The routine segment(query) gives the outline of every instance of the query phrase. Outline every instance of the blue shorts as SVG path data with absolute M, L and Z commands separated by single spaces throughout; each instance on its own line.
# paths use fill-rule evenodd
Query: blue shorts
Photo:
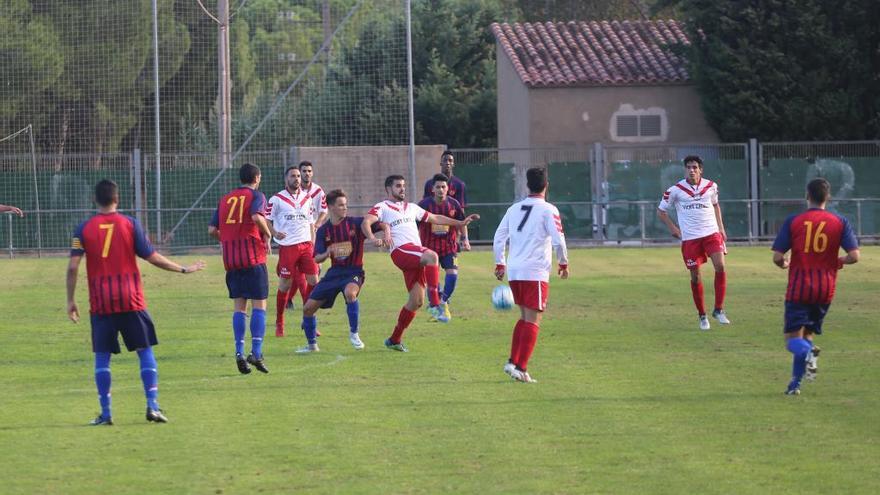
M 331 268 L 312 290 L 308 298 L 322 302 L 320 307 L 326 309 L 332 307 L 338 294 L 342 292 L 348 284 L 354 283 L 361 287 L 365 280 L 365 275 L 363 271 L 349 271 L 335 270 Z
M 146 310 L 103 315 L 91 314 L 92 343 L 93 352 L 110 352 L 116 354 L 120 353 L 120 347 L 118 341 L 118 334 L 121 333 L 126 347 L 129 352 L 142 348 L 146 348 L 158 344 L 155 328 L 150 316 Z
M 457 253 L 448 253 L 450 254 L 443 255 L 439 257 L 439 262 L 440 266 L 444 269 L 457 269 L 458 267 L 456 263 L 457 259 Z
M 806 304 L 787 301 L 785 302 L 784 331 L 786 333 L 796 331 L 803 327 L 817 335 L 822 333 L 822 324 L 825 316 L 831 304 Z
M 268 298 L 269 288 L 268 272 L 265 264 L 260 264 L 248 268 L 236 270 L 228 271 L 226 275 L 226 283 L 229 293 L 229 298 L 233 299 L 240 298 L 255 300 L 263 300 Z

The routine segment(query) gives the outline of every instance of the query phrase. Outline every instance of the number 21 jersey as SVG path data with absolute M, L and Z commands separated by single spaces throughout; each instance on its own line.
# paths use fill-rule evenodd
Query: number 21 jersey
M 266 246 L 255 223 L 251 216 L 255 214 L 265 215 L 266 199 L 262 193 L 248 187 L 241 187 L 233 190 L 222 197 L 212 219 L 211 225 L 219 229 L 224 265 L 226 271 L 238 270 L 266 263 Z

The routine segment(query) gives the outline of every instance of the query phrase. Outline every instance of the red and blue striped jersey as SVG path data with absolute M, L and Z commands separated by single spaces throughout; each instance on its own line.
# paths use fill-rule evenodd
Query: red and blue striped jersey
M 772 247 L 773 251 L 784 253 L 791 250 L 786 301 L 807 304 L 830 304 L 834 296 L 838 264 L 839 248 L 849 251 L 858 248 L 858 242 L 848 221 L 843 217 L 819 208 L 812 208 L 802 213 L 793 215 L 787 218 L 781 228 Z
M 331 220 L 326 222 L 316 231 L 316 242 L 314 250 L 315 256 L 328 250 L 332 250 L 331 258 L 331 268 L 342 268 L 363 270 L 363 257 L 365 237 L 361 229 L 364 217 L 344 217 L 339 224 L 334 225 Z M 376 230 L 375 223 L 372 230 Z
M 422 245 L 434 251 L 440 256 L 458 252 L 458 228 L 445 225 L 438 225 L 420 221 L 419 228 L 419 234 Z M 420 207 L 432 214 L 445 216 L 462 221 L 465 217 L 464 209 L 456 199 L 447 196 L 445 200 L 438 204 L 432 196 L 424 199 L 418 203 Z
M 224 266 L 227 271 L 249 268 L 266 262 L 267 254 L 267 247 L 257 226 L 252 219 L 253 214 L 265 215 L 266 199 L 262 193 L 254 189 L 243 186 L 229 192 L 220 199 L 218 206 L 211 221 L 211 225 L 219 230 Z
M 85 255 L 89 290 L 90 313 L 101 315 L 145 310 L 146 306 L 140 272 L 135 257 L 149 258 L 155 251 L 137 220 L 129 216 L 115 212 L 96 215 L 77 227 L 73 235 L 70 257 Z
M 465 182 L 456 176 L 449 177 L 448 186 L 448 196 L 458 201 L 463 208 L 467 206 L 466 187 Z M 425 182 L 423 198 L 426 199 L 433 197 L 433 192 L 434 180 L 432 178 Z

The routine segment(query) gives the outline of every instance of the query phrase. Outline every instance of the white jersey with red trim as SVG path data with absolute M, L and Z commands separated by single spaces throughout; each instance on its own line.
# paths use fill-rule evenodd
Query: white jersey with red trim
M 521 201 L 513 204 L 504 215 L 495 233 L 493 245 L 496 265 L 507 265 L 508 280 L 549 281 L 552 258 L 552 247 L 556 248 L 557 260 L 560 265 L 568 265 L 567 248 L 562 224 L 558 209 L 553 205 L 545 201 L 542 196 L 529 196 Z M 505 247 L 509 243 L 509 252 L 505 263 Z
M 312 224 L 314 224 L 312 198 L 305 192 L 300 190 L 294 195 L 285 189 L 272 196 L 268 201 L 267 214 L 267 219 L 271 221 L 275 230 L 286 234 L 285 238 L 280 240 L 275 237 L 275 242 L 283 246 L 288 246 L 312 240 Z
M 665 191 L 658 208 L 665 212 L 671 207 L 675 207 L 682 240 L 690 240 L 700 238 L 719 232 L 714 206 L 718 204 L 718 185 L 710 180 L 702 178 L 697 185 L 692 185 L 683 179 Z
M 386 200 L 372 207 L 368 213 L 377 217 L 379 221 L 387 224 L 390 230 L 393 244 L 392 248 L 396 248 L 405 244 L 413 244 L 421 246 L 417 223 L 425 221 L 429 213 L 415 203 L 401 202 L 393 202 Z
M 312 182 L 308 189 L 303 190 L 309 195 L 312 200 L 313 208 L 313 220 L 316 222 L 320 214 L 324 213 L 328 211 L 328 206 L 326 200 L 326 193 L 317 183 Z

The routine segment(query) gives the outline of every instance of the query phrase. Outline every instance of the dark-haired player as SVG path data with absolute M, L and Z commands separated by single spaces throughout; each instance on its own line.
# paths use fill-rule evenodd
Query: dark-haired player
M 363 266 L 363 257 L 365 237 L 361 229 L 364 217 L 348 217 L 347 196 L 342 189 L 330 191 L 326 199 L 329 207 L 330 219 L 317 230 L 314 252 L 314 261 L 319 263 L 331 259 L 331 267 L 312 290 L 309 298 L 303 306 L 303 328 L 305 332 L 309 351 L 314 352 L 319 350 L 317 344 L 317 323 L 315 314 L 319 308 L 331 308 L 339 294 L 343 293 L 350 328 L 349 339 L 354 349 L 360 350 L 365 347 L 359 335 L 359 304 L 358 297 L 365 278 Z M 385 246 L 385 236 L 373 240 L 375 247 Z M 387 228 L 384 224 L 374 224 L 374 227 Z
M 799 395 L 801 382 L 805 375 L 809 381 L 816 378 L 819 348 L 813 345 L 814 336 L 822 333 L 822 324 L 835 293 L 837 271 L 845 265 L 858 262 L 860 253 L 857 240 L 849 223 L 845 218 L 825 210 L 826 204 L 830 198 L 830 184 L 825 178 L 818 178 L 809 182 L 807 189 L 808 210 L 792 215 L 785 220 L 772 246 L 774 264 L 789 271 L 785 302 L 784 332 L 787 350 L 793 354 L 792 378 L 785 393 L 791 395 Z M 846 256 L 838 256 L 841 248 L 846 252 Z M 790 249 L 790 258 L 785 256 Z
M 136 259 L 138 256 L 161 269 L 186 274 L 202 270 L 205 264 L 202 260 L 188 266 L 182 266 L 166 258 L 154 250 L 139 222 L 131 217 L 117 212 L 119 199 L 117 183 L 104 178 L 95 187 L 95 199 L 100 212 L 77 227 L 73 236 L 66 281 L 68 317 L 75 323 L 79 321 L 79 312 L 75 297 L 79 265 L 85 255 L 89 293 L 92 349 L 95 355 L 95 380 L 102 412 L 92 421 L 91 425 L 112 425 L 110 353 L 120 353 L 117 335 L 121 334 L 128 351 L 137 351 L 141 377 L 147 402 L 146 417 L 147 421 L 164 423 L 168 421 L 158 404 L 158 376 L 156 360 L 151 347 L 158 344 L 154 325 L 146 307 L 141 276 Z
M 237 366 L 240 373 L 247 374 L 251 372 L 250 363 L 263 373 L 268 373 L 263 357 L 262 348 L 266 327 L 266 311 L 269 286 L 266 265 L 268 247 L 272 235 L 282 240 L 284 233 L 275 233 L 265 219 L 266 197 L 258 190 L 261 180 L 261 170 L 255 165 L 248 163 L 242 166 L 239 171 L 241 186 L 229 192 L 221 198 L 208 229 L 209 234 L 218 239 L 221 243 L 228 293 L 234 304 L 232 323 Z M 244 358 L 244 344 L 248 300 L 252 307 L 250 325 L 252 341 L 252 352 Z
M 439 278 L 439 270 L 437 253 L 421 245 L 416 222 L 425 222 L 460 228 L 479 218 L 479 215 L 472 214 L 460 220 L 429 213 L 416 204 L 406 202 L 406 185 L 404 177 L 399 175 L 390 175 L 385 181 L 387 199 L 373 206 L 365 216 L 362 225 L 362 230 L 367 239 L 374 241 L 372 225 L 381 221 L 389 226 L 392 243 L 391 259 L 403 273 L 405 283 L 409 296 L 407 303 L 401 308 L 393 333 L 385 342 L 386 348 L 407 353 L 407 348 L 402 341 L 403 334 L 424 302 L 426 286 L 433 316 L 440 316 Z
M 722 324 L 731 323 L 723 308 L 726 291 L 725 244 L 727 237 L 718 200 L 718 187 L 716 183 L 703 177 L 703 162 L 699 156 L 687 156 L 683 161 L 685 172 L 685 178 L 666 190 L 658 207 L 658 216 L 666 225 L 672 236 L 682 240 L 681 247 L 683 257 L 686 267 L 690 272 L 692 295 L 699 317 L 700 330 L 710 330 L 710 325 L 705 309 L 703 285 L 700 273 L 700 266 L 710 258 L 715 271 L 714 285 L 715 303 L 712 315 Z M 667 212 L 670 207 L 675 207 L 679 226 L 674 225 Z
M 458 201 L 463 208 L 467 207 L 467 199 L 466 186 L 465 182 L 458 177 L 454 175 L 455 163 L 454 155 L 451 151 L 447 150 L 442 153 L 440 160 L 440 173 L 448 178 L 448 196 Z M 425 182 L 423 198 L 427 198 L 434 195 L 434 185 L 436 175 Z
M 447 225 L 419 223 L 419 232 L 422 245 L 434 251 L 438 254 L 440 266 L 445 270 L 445 278 L 443 288 L 440 294 L 441 304 L 440 321 L 448 322 L 451 318 L 448 302 L 454 291 L 458 277 L 457 254 L 459 250 L 459 232 L 461 241 L 461 250 L 470 251 L 467 227 L 451 228 Z M 441 215 L 460 220 L 465 219 L 465 212 L 463 206 L 456 200 L 448 195 L 450 179 L 441 173 L 433 176 L 433 195 L 425 198 L 418 205 L 432 214 Z
M 563 280 L 569 277 L 567 251 L 561 219 L 557 208 L 545 200 L 548 183 L 545 170 L 541 168 L 532 168 L 526 171 L 527 185 L 530 193 L 528 197 L 514 204 L 507 210 L 494 235 L 493 246 L 496 266 L 494 272 L 497 279 L 502 280 L 506 272 L 515 303 L 520 307 L 521 317 L 514 328 L 509 359 L 502 369 L 515 380 L 527 383 L 536 382 L 527 371 L 527 366 L 536 344 L 542 318 L 549 295 L 549 279 L 552 261 L 552 248 L 556 249 L 558 268 L 557 272 Z M 509 252 L 505 260 L 505 249 L 509 242 Z

